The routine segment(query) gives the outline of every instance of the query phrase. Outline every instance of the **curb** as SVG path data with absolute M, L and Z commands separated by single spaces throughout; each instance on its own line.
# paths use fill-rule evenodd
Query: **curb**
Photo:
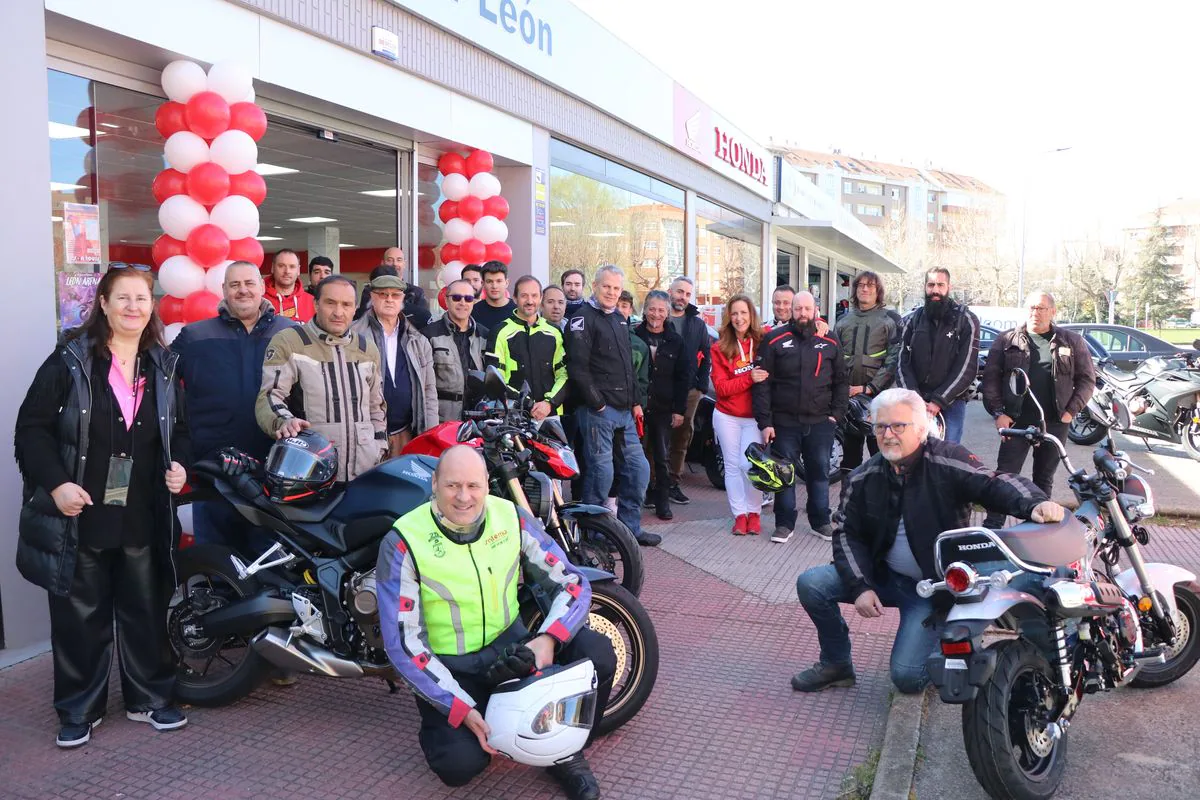
M 927 690 L 916 694 L 895 693 L 891 703 L 882 747 L 869 800 L 909 800 L 914 778 L 921 724 L 928 695 Z

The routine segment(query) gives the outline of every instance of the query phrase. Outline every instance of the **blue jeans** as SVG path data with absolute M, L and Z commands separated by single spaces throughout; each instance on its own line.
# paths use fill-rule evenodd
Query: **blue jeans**
M 939 630 L 932 622 L 933 605 L 931 600 L 920 598 L 916 593 L 914 580 L 890 572 L 888 578 L 875 590 L 883 606 L 900 609 L 900 623 L 890 656 L 890 677 L 897 690 L 903 693 L 920 692 L 929 682 L 925 661 L 937 646 Z M 847 626 L 837 604 L 855 601 L 845 587 L 834 565 L 812 567 L 797 578 L 797 595 L 816 628 L 820 645 L 820 661 L 825 664 L 842 665 L 851 663 L 851 648 Z
M 809 523 L 814 530 L 830 523 L 829 488 L 828 468 L 835 432 L 834 423 L 827 420 L 819 423 L 794 426 L 775 426 L 776 436 L 773 446 L 776 453 L 795 462 L 803 458 L 807 496 L 806 510 Z M 786 489 L 776 495 L 774 510 L 776 526 L 791 530 L 795 528 L 797 516 L 795 490 Z
M 586 452 L 582 491 L 583 503 L 602 505 L 613 485 L 614 471 L 613 447 L 615 439 L 620 438 L 623 457 L 617 484 L 618 518 L 637 536 L 641 531 L 640 523 L 642 504 L 649 481 L 650 468 L 637 435 L 635 422 L 629 409 L 622 410 L 606 407 L 602 412 L 596 412 L 588 408 L 580 408 L 577 413 L 580 435 Z
M 965 422 L 967 401 L 960 399 L 941 411 L 946 428 L 945 435 L 946 442 L 961 443 Z
M 228 547 L 243 555 L 255 558 L 271 546 L 275 541 L 262 529 L 253 525 L 228 503 L 219 501 L 192 502 L 193 537 L 196 544 L 214 544 Z

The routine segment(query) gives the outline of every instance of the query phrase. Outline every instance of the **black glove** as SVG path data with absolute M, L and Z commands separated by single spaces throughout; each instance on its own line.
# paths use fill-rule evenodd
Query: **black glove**
M 501 653 L 497 659 L 487 670 L 485 674 L 485 680 L 490 684 L 495 686 L 507 681 L 525 677 L 533 673 L 536 669 L 536 658 L 532 650 L 522 643 L 514 643 L 507 646 Z
M 247 473 L 258 474 L 262 468 L 261 462 L 236 448 L 229 447 L 220 449 L 218 456 L 222 469 L 229 477 L 235 477 Z

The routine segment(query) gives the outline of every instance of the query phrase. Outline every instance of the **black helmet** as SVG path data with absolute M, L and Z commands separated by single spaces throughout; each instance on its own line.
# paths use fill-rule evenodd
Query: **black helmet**
M 334 483 L 338 470 L 337 450 L 327 438 L 310 429 L 304 429 L 295 435 L 278 441 L 272 445 L 267 457 L 265 467 L 267 495 L 276 503 L 310 502 L 321 498 Z
M 870 414 L 870 408 L 871 398 L 864 393 L 860 393 L 850 398 L 846 417 L 848 425 L 855 430 L 864 438 L 873 438 L 874 434 Z
M 745 455 L 750 465 L 748 477 L 752 485 L 764 492 L 777 493 L 795 484 L 795 466 L 790 460 L 774 455 L 768 445 L 756 442 L 749 445 L 745 451 Z

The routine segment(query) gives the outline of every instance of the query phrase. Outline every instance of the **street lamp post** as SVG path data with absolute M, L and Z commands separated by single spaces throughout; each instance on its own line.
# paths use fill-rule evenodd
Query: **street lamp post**
M 1025 260 L 1026 238 L 1028 214 L 1030 178 L 1030 173 L 1027 167 L 1025 186 L 1025 195 L 1023 205 L 1020 254 L 1018 274 L 1017 303 L 1024 302 Z M 1071 150 L 1073 146 L 1066 146 L 1040 152 L 1037 156 L 1055 154 Z

